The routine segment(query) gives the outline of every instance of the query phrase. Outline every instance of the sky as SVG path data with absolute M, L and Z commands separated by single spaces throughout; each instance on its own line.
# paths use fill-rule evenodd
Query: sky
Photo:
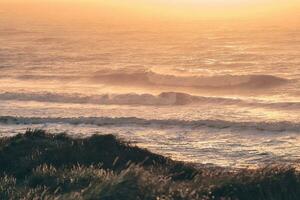
M 157 21 L 161 20 L 178 21 L 209 20 L 226 20 L 237 21 L 248 20 L 260 23 L 264 21 L 278 23 L 287 23 L 287 19 L 291 23 L 295 24 L 299 22 L 300 16 L 299 12 L 300 8 L 300 0 L 108 0 L 18 0 L 0 0 L 0 15 L 6 15 L 12 18 L 31 19 L 64 20 L 72 20 L 77 19 L 88 20 L 105 20 L 109 22 L 124 20 L 122 21 Z

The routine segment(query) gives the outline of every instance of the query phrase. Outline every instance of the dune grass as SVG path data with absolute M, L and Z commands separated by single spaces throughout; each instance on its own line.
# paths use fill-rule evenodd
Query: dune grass
M 277 200 L 296 200 L 300 199 L 300 174 L 292 168 L 286 167 L 267 167 L 263 169 L 231 171 L 219 168 L 196 167 L 180 162 L 175 161 L 139 148 L 117 139 L 112 135 L 97 135 L 87 138 L 73 138 L 64 134 L 49 134 L 42 130 L 29 130 L 25 133 L 13 137 L 0 139 L 0 199 L 83 199 L 118 200 L 172 200 L 214 199 Z

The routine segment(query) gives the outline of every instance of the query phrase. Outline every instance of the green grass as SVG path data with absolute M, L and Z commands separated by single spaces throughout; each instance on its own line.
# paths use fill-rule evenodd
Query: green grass
M 0 139 L 0 199 L 83 199 L 118 200 L 162 200 L 225 199 L 258 200 L 262 199 L 279 200 L 296 200 L 300 199 L 300 174 L 292 168 L 286 167 L 268 167 L 263 169 L 231 171 L 219 168 L 201 168 L 175 161 L 139 148 L 117 139 L 112 135 L 96 135 L 85 139 L 75 138 L 62 134 L 49 134 L 41 130 L 28 130 L 25 134 L 21 134 L 14 137 Z

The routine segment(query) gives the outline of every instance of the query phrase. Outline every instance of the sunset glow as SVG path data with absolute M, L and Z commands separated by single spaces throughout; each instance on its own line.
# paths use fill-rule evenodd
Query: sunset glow
M 210 200 L 229 199 L 300 200 L 300 0 L 0 0 L 0 199 L 49 199 L 150 200 Z
M 39 1 L 29 0 L 25 2 L 18 0 L 0 0 L 0 12 L 8 14 L 16 14 L 16 16 L 28 17 L 28 18 L 36 16 L 43 17 L 48 19 L 57 17 L 62 21 L 69 18 L 83 18 L 91 20 L 97 20 L 105 18 L 109 18 L 117 20 L 132 20 L 130 21 L 151 20 L 159 21 L 166 20 L 172 21 L 207 20 L 232 20 L 236 21 L 249 20 L 256 20 L 259 24 L 259 20 L 265 20 L 269 22 L 281 23 L 287 20 L 294 22 L 298 22 L 300 16 L 299 12 L 300 5 L 299 0 L 292 0 L 288 1 L 278 0 L 230 0 L 226 1 L 222 0 L 187 0 L 189 1 L 177 0 L 170 1 L 164 0 L 112 0 L 108 1 L 104 0 L 66 0 L 62 1 L 54 0 L 47 0 Z

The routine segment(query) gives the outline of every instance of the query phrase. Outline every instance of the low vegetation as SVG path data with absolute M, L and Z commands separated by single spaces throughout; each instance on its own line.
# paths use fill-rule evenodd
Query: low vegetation
M 25 133 L 13 137 L 0 139 L 0 199 L 25 199 L 80 199 L 119 200 L 173 200 L 214 199 L 233 200 L 237 199 L 246 200 L 296 200 L 300 198 L 300 174 L 292 168 L 284 167 L 267 167 L 263 169 L 230 171 L 225 169 L 210 167 L 198 167 L 175 161 L 139 148 L 117 139 L 112 135 L 97 135 L 87 138 L 73 138 L 64 134 L 49 134 L 41 130 L 29 130 Z

